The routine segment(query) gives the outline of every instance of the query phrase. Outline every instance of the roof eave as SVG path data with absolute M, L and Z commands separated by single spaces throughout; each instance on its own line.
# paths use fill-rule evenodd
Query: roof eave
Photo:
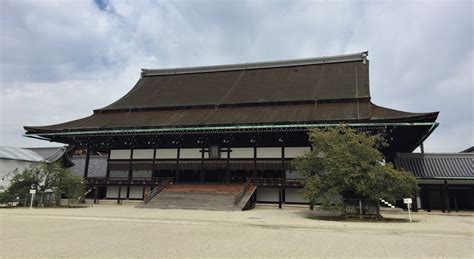
M 360 52 L 351 54 L 331 56 L 326 56 L 314 58 L 302 59 L 294 59 L 277 61 L 263 62 L 246 63 L 210 66 L 204 66 L 181 68 L 157 69 L 142 69 L 142 77 L 147 76 L 169 75 L 176 74 L 201 73 L 212 72 L 258 69 L 273 68 L 284 67 L 299 66 L 321 64 L 335 63 L 359 61 L 367 61 L 368 51 Z

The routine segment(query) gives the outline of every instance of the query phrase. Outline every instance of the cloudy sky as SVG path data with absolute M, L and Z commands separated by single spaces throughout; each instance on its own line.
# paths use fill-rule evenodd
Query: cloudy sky
M 473 135 L 474 124 L 473 61 L 474 56 L 473 37 L 473 1 L 361 1 L 227 1 L 189 0 L 185 1 L 131 0 L 127 1 L 91 0 L 36 1 L 2 0 L 0 4 L 0 84 L 1 88 L 0 133 L 0 145 L 27 147 L 32 146 L 50 146 L 55 144 L 23 137 L 23 125 L 46 125 L 68 121 L 90 115 L 93 109 L 106 106 L 126 93 L 140 77 L 140 68 L 160 68 L 207 65 L 313 57 L 369 51 L 371 93 L 373 102 L 386 107 L 413 112 L 440 111 L 438 128 L 425 144 L 425 150 L 432 152 L 460 151 L 474 144 Z

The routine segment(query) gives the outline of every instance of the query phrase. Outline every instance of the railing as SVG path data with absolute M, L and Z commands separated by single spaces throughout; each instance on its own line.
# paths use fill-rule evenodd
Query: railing
M 108 185 L 112 186 L 115 185 L 128 185 L 149 186 L 153 186 L 158 185 L 162 182 L 172 182 L 174 178 L 170 177 L 86 177 L 85 180 L 86 185 L 95 185 L 93 186 L 103 185 L 107 186 Z
M 250 187 L 252 182 L 251 179 L 248 179 L 244 185 L 239 193 L 235 196 L 234 205 L 235 206 L 237 206 L 240 202 L 243 197 L 247 192 Z
M 350 216 L 357 217 L 379 217 L 380 215 L 380 211 L 378 201 L 374 200 L 358 199 L 344 199 L 343 202 L 343 212 L 345 216 L 352 217 Z
M 295 179 L 275 178 L 250 178 L 251 184 L 252 185 L 264 187 L 303 187 L 303 186 L 300 180 Z
M 169 185 L 172 184 L 172 180 L 170 181 L 163 181 L 151 191 L 148 195 L 146 193 L 144 199 L 143 201 L 145 205 L 146 204 L 157 195 L 162 191 Z

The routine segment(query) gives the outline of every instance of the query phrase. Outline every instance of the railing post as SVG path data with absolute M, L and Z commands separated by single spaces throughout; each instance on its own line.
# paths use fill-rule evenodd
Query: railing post
M 98 190 L 98 186 L 95 186 L 94 197 L 94 202 L 92 203 L 97 204 L 97 200 Z
M 87 147 L 85 163 L 84 169 L 84 173 L 83 177 L 86 178 L 88 177 L 88 173 L 90 157 L 90 151 L 91 153 L 90 147 Z
M 283 208 L 282 207 L 282 189 L 279 187 L 278 191 L 279 189 L 279 209 Z

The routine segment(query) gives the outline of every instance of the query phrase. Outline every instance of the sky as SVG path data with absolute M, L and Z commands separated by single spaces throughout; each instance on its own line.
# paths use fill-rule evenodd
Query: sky
M 176 1 L 156 0 L 83 0 L 43 1 L 1 0 L 0 6 L 0 145 L 22 147 L 58 146 L 59 144 L 24 137 L 23 125 L 35 126 L 56 124 L 91 115 L 93 110 L 108 105 L 128 92 L 139 78 L 141 68 L 164 68 L 226 64 L 316 57 L 369 51 L 371 97 L 375 104 L 394 109 L 412 112 L 440 112 L 438 119 L 440 125 L 425 143 L 425 152 L 457 152 L 474 145 L 473 133 L 474 125 L 473 115 L 474 107 L 473 60 L 474 56 L 473 1 L 238 1 L 180 0 Z

